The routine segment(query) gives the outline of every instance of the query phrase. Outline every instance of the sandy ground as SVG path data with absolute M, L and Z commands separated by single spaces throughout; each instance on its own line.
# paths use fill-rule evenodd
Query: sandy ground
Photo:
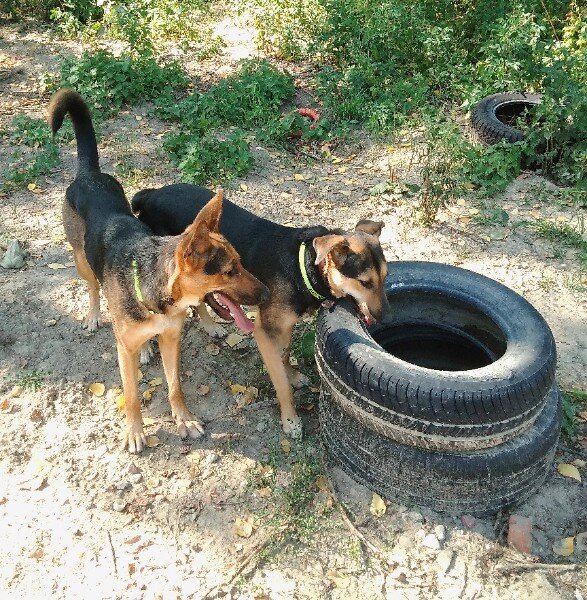
M 60 219 L 61 201 L 75 171 L 74 146 L 63 146 L 61 168 L 35 181 L 37 188 L 0 195 L 0 244 L 19 238 L 28 251 L 27 265 L 18 271 L 0 270 L 0 407 L 0 537 L 3 541 L 0 580 L 3 598 L 350 598 L 587 599 L 587 575 L 579 549 L 567 559 L 552 554 L 555 541 L 587 530 L 587 491 L 585 484 L 560 476 L 555 469 L 542 490 L 515 512 L 533 518 L 533 557 L 524 557 L 504 544 L 504 517 L 464 523 L 459 514 L 449 518 L 424 508 L 389 503 L 382 518 L 369 513 L 372 493 L 336 469 L 328 471 L 340 499 L 357 528 L 387 556 L 388 566 L 363 546 L 342 519 L 328 494 L 316 488 L 304 509 L 303 526 L 276 536 L 284 500 L 299 475 L 300 464 L 321 464 L 316 392 L 306 389 L 299 398 L 306 434 L 303 443 L 283 443 L 273 392 L 251 339 L 231 347 L 224 341 L 212 342 L 192 319 L 183 337 L 183 384 L 190 407 L 206 421 L 206 437 L 186 444 L 175 434 L 163 387 L 148 383 L 163 375 L 159 356 L 142 369 L 141 391 L 156 388 L 142 410 L 154 445 L 139 456 L 131 456 L 118 445 L 122 418 L 115 401 L 120 382 L 107 308 L 103 302 L 105 326 L 91 335 L 80 328 L 88 304 L 85 289 L 75 271 Z M 508 226 L 475 225 L 470 217 L 486 203 L 465 198 L 440 213 L 438 222 L 425 230 L 414 220 L 411 202 L 400 194 L 369 196 L 370 187 L 387 179 L 390 161 L 400 181 L 417 177 L 415 170 L 406 171 L 410 147 L 395 151 L 362 135 L 359 143 L 332 148 L 333 158 L 322 160 L 256 147 L 256 170 L 229 186 L 231 200 L 281 223 L 352 227 L 362 217 L 384 220 L 383 247 L 389 259 L 442 261 L 483 273 L 520 292 L 542 312 L 554 332 L 559 352 L 558 381 L 563 388 L 587 389 L 587 280 L 572 250 L 558 249 L 516 222 L 546 217 L 576 222 L 580 209 L 563 203 L 555 187 L 535 174 L 522 174 L 503 195 L 486 202 L 509 212 Z M 179 175 L 160 153 L 160 136 L 169 126 L 150 117 L 147 104 L 108 121 L 100 145 L 102 169 L 119 175 L 129 197 L 138 189 L 175 182 Z M 0 125 L 7 126 L 18 112 L 41 117 L 47 103 L 38 88 L 38 74 L 57 65 L 60 55 L 81 50 L 80 44 L 51 40 L 44 34 L 7 27 L 0 28 L 3 92 L 0 98 Z M 234 33 L 224 55 L 201 68 L 208 75 L 221 64 L 228 73 L 236 60 L 253 52 L 249 30 L 224 21 L 219 30 Z M 255 403 L 241 407 L 229 387 L 236 382 L 261 390 Z M 250 538 L 235 534 L 235 521 L 252 517 Z M 97 398 L 87 389 L 93 382 L 103 383 L 107 392 Z M 4 163 L 11 150 L 1 138 L 0 158 Z M 29 382 L 16 397 L 6 397 L 15 385 Z M 556 463 L 577 458 L 560 449 Z M 33 391 L 29 374 L 38 374 L 39 389 Z M 431 533 L 440 541 L 432 547 L 424 538 Z

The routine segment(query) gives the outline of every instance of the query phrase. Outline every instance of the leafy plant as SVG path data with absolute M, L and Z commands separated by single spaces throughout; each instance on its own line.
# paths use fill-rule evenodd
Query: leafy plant
M 181 169 L 184 181 L 201 184 L 222 182 L 242 175 L 249 171 L 254 164 L 249 148 L 242 131 L 236 130 L 228 135 L 225 139 L 220 139 L 211 134 L 201 137 L 197 134 L 181 133 L 168 136 L 164 142 L 164 147 L 168 152 L 173 162 Z
M 38 177 L 49 173 L 60 163 L 59 152 L 59 148 L 54 142 L 50 142 L 39 151 L 31 152 L 16 151 L 8 163 L 8 168 L 2 172 L 4 181 L 3 185 L 3 189 L 11 189 L 33 181 Z
M 114 56 L 109 50 L 100 49 L 93 52 L 84 52 L 81 57 L 68 57 L 62 64 L 59 79 L 59 86 L 75 88 L 88 102 L 105 116 L 112 115 L 126 105 L 132 105 L 144 100 L 154 99 L 165 93 L 175 90 L 183 89 L 187 84 L 187 78 L 178 63 L 172 62 L 160 65 L 152 56 L 135 58 L 129 55 Z
M 42 387 L 45 375 L 44 373 L 37 371 L 22 371 L 16 378 L 16 385 L 30 391 L 35 392 L 39 391 Z
M 539 219 L 534 224 L 534 228 L 538 235 L 555 243 L 558 243 L 564 246 L 578 250 L 578 258 L 583 264 L 587 266 L 587 242 L 580 233 L 573 228 L 569 223 L 557 223 L 544 219 Z

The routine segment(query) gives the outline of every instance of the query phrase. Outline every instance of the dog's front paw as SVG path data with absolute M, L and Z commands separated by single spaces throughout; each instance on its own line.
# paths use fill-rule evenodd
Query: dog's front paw
M 143 428 L 142 422 L 137 423 L 127 424 L 124 432 L 123 443 L 123 447 L 128 448 L 129 452 L 134 454 L 139 453 L 146 447 L 146 437 Z
M 302 421 L 300 417 L 296 415 L 296 416 L 286 418 L 282 418 L 282 427 L 285 434 L 295 439 L 301 439 L 303 435 L 303 426 Z
M 179 434 L 182 439 L 185 439 L 189 437 L 193 439 L 198 439 L 204 434 L 204 426 L 203 422 L 193 416 L 188 410 L 179 415 L 175 415 L 175 418 Z
M 225 328 L 221 325 L 211 320 L 207 321 L 201 320 L 200 325 L 209 336 L 214 337 L 221 338 L 226 336 L 227 332 Z
M 102 324 L 102 322 L 99 313 L 98 314 L 91 312 L 85 318 L 82 323 L 82 327 L 89 332 L 93 332 L 97 330 Z
M 153 347 L 150 341 L 146 341 L 142 346 L 140 352 L 139 360 L 140 364 L 149 364 L 150 360 L 154 355 Z
M 309 378 L 304 374 L 292 368 L 289 373 L 289 380 L 292 386 L 296 389 L 300 389 L 300 388 L 309 386 L 311 382 Z

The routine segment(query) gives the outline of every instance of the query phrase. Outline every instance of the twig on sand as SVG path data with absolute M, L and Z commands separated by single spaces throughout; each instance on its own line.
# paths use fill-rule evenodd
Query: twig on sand
M 222 589 L 230 587 L 233 583 L 241 574 L 246 569 L 251 566 L 254 567 L 258 561 L 263 550 L 276 538 L 277 534 L 281 534 L 287 527 L 282 527 L 278 528 L 274 528 L 267 534 L 265 538 L 258 543 L 247 553 L 246 553 L 232 571 L 230 575 L 226 580 L 210 589 L 202 596 L 202 600 L 210 600 L 219 597 Z
M 554 564 L 535 562 L 523 562 L 517 563 L 514 562 L 510 563 L 500 564 L 496 565 L 496 571 L 501 573 L 522 570 L 547 569 L 553 571 L 563 571 L 574 570 L 579 566 L 576 564 Z
M 117 563 L 115 552 L 114 548 L 110 531 L 107 531 L 107 535 L 111 551 L 115 574 L 118 574 Z
M 337 507 L 345 524 L 352 534 L 360 540 L 369 551 L 385 564 L 392 567 L 394 563 L 390 562 L 384 552 L 370 541 L 366 537 L 354 524 L 349 517 L 345 509 L 339 499 L 333 484 L 329 477 L 326 474 L 330 494 L 334 503 Z

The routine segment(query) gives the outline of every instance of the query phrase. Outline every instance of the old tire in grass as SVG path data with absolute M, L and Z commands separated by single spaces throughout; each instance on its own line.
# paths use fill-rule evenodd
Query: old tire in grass
M 521 296 L 499 283 L 474 272 L 444 264 L 424 262 L 391 262 L 385 288 L 392 309 L 387 322 L 369 329 L 357 317 L 354 305 L 346 300 L 320 312 L 317 322 L 315 355 L 324 388 L 333 402 L 358 423 L 391 440 L 426 449 L 469 452 L 502 444 L 530 427 L 543 408 L 546 395 L 553 385 L 556 360 L 555 344 L 549 327 L 537 311 Z
M 369 429 L 344 412 L 324 387 L 320 401 L 321 434 L 332 464 L 341 468 L 357 481 L 384 497 L 406 504 L 416 504 L 452 514 L 471 514 L 477 516 L 486 516 L 524 501 L 540 487 L 551 469 L 560 428 L 559 391 L 553 385 L 541 411 L 531 427 L 510 441 L 495 447 L 468 453 L 435 452 L 395 442 Z
M 523 140 L 526 135 L 514 126 L 517 118 L 522 116 L 526 112 L 542 102 L 542 95 L 538 94 L 512 93 L 498 93 L 487 97 L 478 102 L 471 112 L 471 125 L 481 140 L 488 144 L 494 144 L 504 140 L 511 143 Z

